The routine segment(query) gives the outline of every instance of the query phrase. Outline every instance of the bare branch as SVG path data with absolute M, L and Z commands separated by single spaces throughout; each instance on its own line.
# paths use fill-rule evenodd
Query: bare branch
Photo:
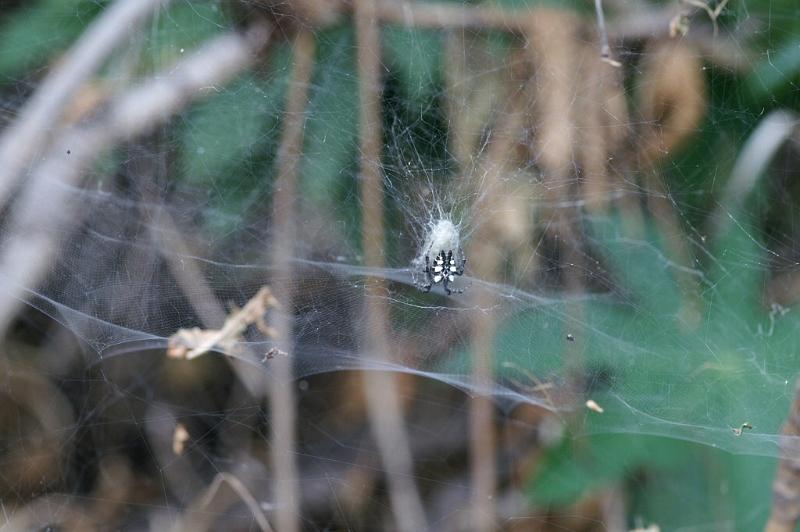
M 354 5 L 357 41 L 357 55 L 359 82 L 360 146 L 361 151 L 360 190 L 363 207 L 362 216 L 362 240 L 365 264 L 370 267 L 382 267 L 384 263 L 384 241 L 383 184 L 380 160 L 383 141 L 381 122 L 380 40 L 375 0 L 357 0 Z M 386 472 L 390 500 L 397 529 L 405 531 L 426 530 L 425 514 L 413 475 L 413 462 L 395 375 L 387 372 L 363 372 L 363 383 L 369 419 Z M 362 340 L 366 353 L 380 361 L 391 360 L 388 336 L 388 310 L 383 299 L 377 296 L 386 289 L 380 279 L 374 278 L 367 285 L 365 315 L 367 336 Z
M 781 458 L 773 485 L 773 503 L 770 518 L 765 528 L 765 532 L 795 532 L 800 515 L 800 448 L 797 443 L 800 438 L 800 378 L 795 383 L 795 395 L 786 421 L 782 430 L 782 443 Z
M 504 31 L 524 35 L 530 25 L 531 9 L 506 9 L 494 6 L 474 5 L 467 6 L 440 2 L 377 0 L 377 17 L 383 22 L 419 28 L 449 28 Z M 643 10 L 629 13 L 619 17 L 608 25 L 607 34 L 610 40 L 641 40 L 668 37 L 670 30 L 670 24 L 675 14 L 673 8 Z M 693 31 L 684 38 L 696 45 L 710 60 L 723 66 L 738 70 L 746 69 L 751 64 L 751 58 L 742 48 L 739 42 L 730 38 L 715 38 L 711 31 Z
M 233 474 L 222 472 L 217 474 L 212 483 L 203 493 L 201 497 L 189 508 L 173 530 L 176 532 L 206 530 L 214 523 L 208 516 L 216 516 L 225 511 L 221 508 L 211 508 L 217 499 L 223 484 L 227 484 L 249 509 L 261 531 L 266 532 L 274 531 L 257 501 L 251 492 L 243 482 Z M 222 506 L 229 507 L 228 501 L 223 501 Z
M 494 421 L 494 406 L 488 397 L 479 395 L 472 398 L 469 407 L 470 438 L 471 510 L 472 530 L 487 531 L 497 529 L 495 499 L 497 489 L 496 440 Z M 513 149 L 520 136 L 530 93 L 527 89 L 527 82 L 520 79 L 520 85 L 506 94 L 506 104 L 489 141 L 486 153 L 473 175 L 480 176 L 481 182 L 479 186 L 490 192 L 480 207 L 480 212 L 487 217 L 493 207 L 492 203 L 496 198 L 497 187 Z M 492 383 L 493 350 L 497 323 L 492 313 L 476 313 L 471 321 L 470 334 L 470 347 L 472 354 L 472 382 L 480 389 L 484 389 Z M 491 226 L 487 224 L 477 229 L 468 253 L 471 258 L 473 268 L 480 279 L 498 279 L 501 251 L 488 243 L 493 240 L 490 235 Z M 490 308 L 496 303 L 493 294 L 482 290 L 473 292 L 470 303 L 476 308 Z
M 0 206 L 5 204 L 26 167 L 43 149 L 53 130 L 53 125 L 59 122 L 67 105 L 88 77 L 98 69 L 120 43 L 135 31 L 138 26 L 158 8 L 167 4 L 169 0 L 118 0 L 98 17 L 43 81 L 37 91 L 20 111 L 17 120 L 7 128 L 0 139 Z
M 80 183 L 86 170 L 99 155 L 119 142 L 145 132 L 185 107 L 193 100 L 208 93 L 249 66 L 260 49 L 267 43 L 269 34 L 265 27 L 258 25 L 245 34 L 233 33 L 218 37 L 184 60 L 139 86 L 128 91 L 112 102 L 106 112 L 85 125 L 67 127 L 53 144 L 46 157 L 32 172 L 27 186 L 13 207 L 7 226 L 8 230 L 0 254 L 0 277 L 7 296 L 0 304 L 0 331 L 6 330 L 26 289 L 32 289 L 44 275 L 58 248 L 59 240 L 70 227 L 74 227 L 80 217 L 79 205 L 72 196 L 74 186 Z
M 272 219 L 274 234 L 271 247 L 271 260 L 275 277 L 279 280 L 273 284 L 277 296 L 284 306 L 284 310 L 276 313 L 272 323 L 279 336 L 277 343 L 278 349 L 291 352 L 294 335 L 294 316 L 291 311 L 295 296 L 291 261 L 296 252 L 296 203 L 298 174 L 303 145 L 309 88 L 315 62 L 316 44 L 312 31 L 307 28 L 300 28 L 294 38 L 291 83 L 287 96 L 281 143 L 278 152 L 278 174 L 274 186 Z M 272 432 L 270 459 L 275 473 L 273 483 L 277 509 L 277 528 L 283 532 L 300 530 L 299 515 L 302 494 L 297 481 L 296 446 L 296 403 L 294 395 L 292 361 L 285 356 L 274 360 L 269 386 L 270 409 Z
M 712 23 L 714 36 L 716 37 L 718 33 L 718 23 L 717 21 L 723 10 L 726 6 L 729 0 L 723 0 L 712 10 L 708 4 L 700 0 L 681 0 L 686 4 L 705 11 Z

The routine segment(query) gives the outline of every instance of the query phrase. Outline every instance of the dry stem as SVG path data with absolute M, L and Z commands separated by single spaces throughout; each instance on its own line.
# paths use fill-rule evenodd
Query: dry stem
M 295 36 L 293 46 L 293 64 L 291 84 L 287 93 L 287 102 L 281 142 L 277 155 L 278 174 L 274 184 L 273 221 L 274 236 L 271 248 L 276 295 L 284 303 L 284 311 L 276 313 L 273 323 L 280 337 L 277 343 L 279 349 L 291 352 L 294 333 L 292 312 L 294 295 L 293 270 L 290 262 L 296 253 L 296 230 L 295 201 L 297 193 L 298 167 L 302 150 L 306 108 L 308 104 L 308 90 L 313 69 L 316 45 L 314 36 L 309 29 L 300 28 Z M 277 508 L 277 529 L 292 532 L 300 529 L 299 518 L 301 501 L 294 453 L 296 412 L 294 393 L 292 360 L 286 356 L 273 359 L 269 391 L 272 428 L 271 464 L 275 473 L 274 486 Z
M 227 319 L 221 329 L 201 329 L 196 327 L 189 329 L 180 329 L 169 338 L 167 353 L 172 358 L 194 359 L 216 348 L 229 352 L 235 351 L 236 343 L 241 341 L 241 335 L 249 326 L 254 324 L 267 336 L 274 339 L 278 338 L 277 331 L 268 325 L 264 319 L 266 312 L 271 308 L 280 309 L 281 307 L 269 288 L 265 286 L 260 289 L 247 303 L 242 309 L 233 311 Z
M 184 60 L 139 86 L 127 91 L 110 103 L 106 112 L 87 124 L 65 128 L 42 161 L 32 172 L 25 188 L 13 207 L 8 224 L 10 230 L 0 248 L 0 275 L 4 280 L 6 295 L 0 308 L 0 331 L 6 330 L 27 288 L 34 287 L 46 272 L 59 246 L 59 238 L 77 222 L 79 212 L 77 202 L 71 197 L 74 186 L 80 183 L 86 170 L 99 155 L 119 142 L 144 133 L 217 85 L 225 82 L 249 66 L 257 53 L 268 41 L 268 32 L 262 25 L 245 34 L 233 33 L 218 37 Z M 42 205 L 50 205 L 49 209 L 42 209 Z
M 53 130 L 53 124 L 58 123 L 70 102 L 84 83 L 103 63 L 118 45 L 132 33 L 152 12 L 167 4 L 169 0 L 118 0 L 98 17 L 40 85 L 37 91 L 20 111 L 17 120 L 7 128 L 0 139 L 0 206 L 5 204 L 26 167 L 44 148 Z
M 201 531 L 210 528 L 213 523 L 213 517 L 219 515 L 231 504 L 226 501 L 217 504 L 223 508 L 213 508 L 212 506 L 216 500 L 223 484 L 227 484 L 245 504 L 252 514 L 257 524 L 262 532 L 272 532 L 273 530 L 254 496 L 239 478 L 229 473 L 222 472 L 217 474 L 212 483 L 199 498 L 186 512 L 175 528 L 175 532 L 192 531 Z
M 226 318 L 225 310 L 215 296 L 204 276 L 190 246 L 179 232 L 172 217 L 166 209 L 160 209 L 151 227 L 154 240 L 159 243 L 162 255 L 166 260 L 168 268 L 199 318 L 201 324 L 208 329 L 218 327 L 223 324 Z
M 496 528 L 493 498 L 496 490 L 495 433 L 492 400 L 485 396 L 476 396 L 470 403 L 470 446 L 472 499 L 471 503 L 472 521 L 475 530 L 488 531 Z M 490 138 L 486 155 L 479 168 L 482 180 L 481 186 L 496 194 L 501 175 L 505 170 L 519 139 L 528 106 L 528 85 L 524 82 L 508 99 L 507 107 L 502 110 L 501 117 Z M 492 313 L 478 312 L 471 324 L 472 378 L 478 389 L 489 389 L 493 378 L 492 372 L 494 341 L 496 323 Z M 480 226 L 473 238 L 475 245 L 470 248 L 469 254 L 477 277 L 490 280 L 498 278 L 502 251 L 496 245 L 492 245 L 491 225 Z M 494 297 L 489 291 L 475 290 L 472 303 L 477 308 L 491 308 L 496 302 Z M 491 217 L 494 197 L 489 197 L 478 216 Z M 517 86 L 509 82 L 508 86 Z
M 523 35 L 528 32 L 531 11 L 524 9 L 507 9 L 491 6 L 465 6 L 438 2 L 378 0 L 377 5 L 377 15 L 381 21 L 421 28 L 463 29 L 504 31 Z M 620 17 L 608 26 L 607 35 L 614 40 L 644 40 L 667 37 L 670 30 L 670 22 L 674 16 L 674 8 L 637 10 Z M 683 38 L 696 44 L 713 61 L 725 67 L 740 70 L 747 68 L 751 62 L 751 57 L 742 50 L 738 39 L 714 37 L 711 31 L 695 31 Z
M 795 396 L 790 408 L 789 414 L 782 430 L 782 447 L 781 458 L 775 480 L 773 484 L 773 503 L 770 518 L 765 528 L 765 532 L 795 532 L 800 515 L 800 448 L 797 443 L 800 438 L 800 378 L 795 382 Z
M 365 266 L 378 268 L 384 266 L 383 253 L 384 237 L 382 176 L 380 166 L 382 142 L 380 93 L 380 43 L 374 0 L 357 0 L 354 5 L 356 22 L 359 83 L 361 164 L 361 198 L 364 206 L 362 225 Z M 395 376 L 385 372 L 363 372 L 368 414 L 386 472 L 392 509 L 399 530 L 414 531 L 427 529 L 423 507 L 413 479 L 413 465 L 408 438 L 403 425 L 403 416 Z M 367 283 L 364 348 L 367 355 L 386 361 L 391 359 L 388 337 L 388 310 L 381 295 L 386 289 L 380 279 L 374 278 Z

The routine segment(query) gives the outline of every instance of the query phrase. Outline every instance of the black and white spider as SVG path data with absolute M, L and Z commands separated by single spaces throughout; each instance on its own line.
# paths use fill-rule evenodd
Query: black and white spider
M 441 282 L 446 293 L 449 295 L 453 292 L 462 293 L 464 290 L 450 290 L 449 283 L 453 282 L 455 277 L 463 275 L 466 258 L 462 258 L 459 265 L 456 264 L 456 260 L 452 250 L 446 252 L 442 249 L 433 261 L 433 265 L 431 265 L 429 256 L 425 255 L 425 268 L 423 272 L 426 277 L 426 283 L 418 287 L 424 292 L 429 292 L 432 286 Z M 458 253 L 463 257 L 463 252 Z

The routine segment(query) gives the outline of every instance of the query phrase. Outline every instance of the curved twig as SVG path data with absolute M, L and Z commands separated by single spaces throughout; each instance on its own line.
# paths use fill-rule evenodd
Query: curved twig
M 202 525 L 197 514 L 202 514 L 215 500 L 223 483 L 229 486 L 249 509 L 259 527 L 262 532 L 272 532 L 274 531 L 257 501 L 250 491 L 239 478 L 230 473 L 220 472 L 216 476 L 211 484 L 196 503 L 196 507 L 187 510 L 186 515 L 176 527 L 176 531 L 191 530 L 198 530 Z M 212 524 L 206 521 L 206 525 Z
M 20 111 L 17 120 L 6 129 L 0 139 L 0 206 L 4 205 L 19 180 L 24 169 L 43 148 L 53 129 L 53 124 L 59 121 L 66 106 L 87 78 L 101 66 L 122 40 L 129 36 L 150 14 L 160 7 L 167 4 L 169 0 L 119 0 L 101 14 L 42 82 L 37 91 Z
M 87 169 L 100 154 L 120 142 L 146 132 L 219 84 L 226 82 L 251 64 L 257 53 L 268 41 L 269 31 L 263 26 L 256 26 L 246 33 L 230 33 L 217 38 L 167 71 L 160 73 L 141 85 L 126 92 L 110 103 L 106 112 L 87 124 L 67 127 L 54 142 L 46 157 L 32 172 L 27 186 L 13 206 L 0 256 L 0 276 L 6 296 L 0 304 L 0 331 L 6 330 L 26 289 L 35 286 L 46 272 L 66 230 L 75 226 L 80 216 L 77 202 L 70 198 L 74 185 L 79 184 Z

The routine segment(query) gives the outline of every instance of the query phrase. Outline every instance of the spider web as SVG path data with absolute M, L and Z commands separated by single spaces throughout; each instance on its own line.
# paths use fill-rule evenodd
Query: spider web
M 356 32 L 346 13 L 328 27 L 309 14 L 287 16 L 260 63 L 208 91 L 157 127 L 117 143 L 93 158 L 78 183 L 48 175 L 43 189 L 57 191 L 67 217 L 44 230 L 58 245 L 40 278 L 21 284 L 4 271 L 6 300 L 23 304 L 10 331 L 4 393 L 9 405 L 48 429 L 43 444 L 12 423 L 2 426 L 5 461 L 21 463 L 20 453 L 41 453 L 41 470 L 8 473 L 3 499 L 29 513 L 49 503 L 51 519 L 101 519 L 81 498 L 98 503 L 104 474 L 126 479 L 109 497 L 130 511 L 125 526 L 163 527 L 190 517 L 214 479 L 228 473 L 248 487 L 269 519 L 276 510 L 266 455 L 271 445 L 266 395 L 276 356 L 290 359 L 298 402 L 298 463 L 304 527 L 364 527 L 392 513 L 358 500 L 370 493 L 389 499 L 379 447 L 370 440 L 362 391 L 355 391 L 353 374 L 388 371 L 399 376 L 416 482 L 431 526 L 462 528 L 469 503 L 467 416 L 472 397 L 491 397 L 498 417 L 533 439 L 545 457 L 537 470 L 513 485 L 518 446 L 499 458 L 506 518 L 528 515 L 512 498 L 564 506 L 600 487 L 618 486 L 638 467 L 657 480 L 629 513 L 668 527 L 760 526 L 769 507 L 769 486 L 782 445 L 793 442 L 779 433 L 795 391 L 799 349 L 794 141 L 798 30 L 791 8 L 772 2 L 746 2 L 723 11 L 717 36 L 702 12 L 690 12 L 689 34 L 669 39 L 669 17 L 651 34 L 629 35 L 625 22 L 657 11 L 641 6 L 608 13 L 618 68 L 601 61 L 592 17 L 540 8 L 527 36 L 495 28 L 420 28 L 396 20 L 381 27 L 381 174 L 384 265 L 368 264 L 363 239 L 365 213 Z M 134 34 L 79 96 L 63 126 L 86 123 L 128 85 L 163 74 L 206 41 L 250 21 L 255 3 L 173 2 Z M 3 116 L 11 124 L 60 45 L 33 32 L 24 40 L 9 30 L 0 40 L 18 40 L 25 60 L 0 52 Z M 467 272 L 453 283 L 464 293 L 420 292 L 420 255 L 432 224 L 451 219 L 459 228 Z M 178 331 L 218 331 L 265 286 L 281 306 L 268 306 L 229 342 L 217 341 L 193 361 L 166 355 Z M 301 139 L 289 253 L 282 256 L 273 205 L 279 192 L 287 116 L 299 116 Z M 19 28 L 24 17 L 65 26 L 63 43 L 71 43 L 106 4 L 80 0 L 17 8 L 3 23 Z M 297 87 L 292 30 L 311 27 L 315 46 L 307 100 L 300 115 L 286 113 Z M 726 486 L 718 515 L 701 509 L 711 498 L 689 470 L 708 457 L 722 470 L 703 470 L 703 481 Z M 380 332 L 366 311 L 375 302 L 386 310 L 388 359 L 370 350 Z M 207 509 L 242 529 L 255 523 L 252 508 Z M 281 314 L 291 321 L 292 338 L 275 338 L 268 329 Z M 482 346 L 488 346 L 491 380 L 475 378 Z M 26 231 L 10 210 L 2 220 L 4 237 Z M 178 424 L 189 434 L 186 451 L 174 451 Z M 751 20 L 786 32 L 752 30 Z

